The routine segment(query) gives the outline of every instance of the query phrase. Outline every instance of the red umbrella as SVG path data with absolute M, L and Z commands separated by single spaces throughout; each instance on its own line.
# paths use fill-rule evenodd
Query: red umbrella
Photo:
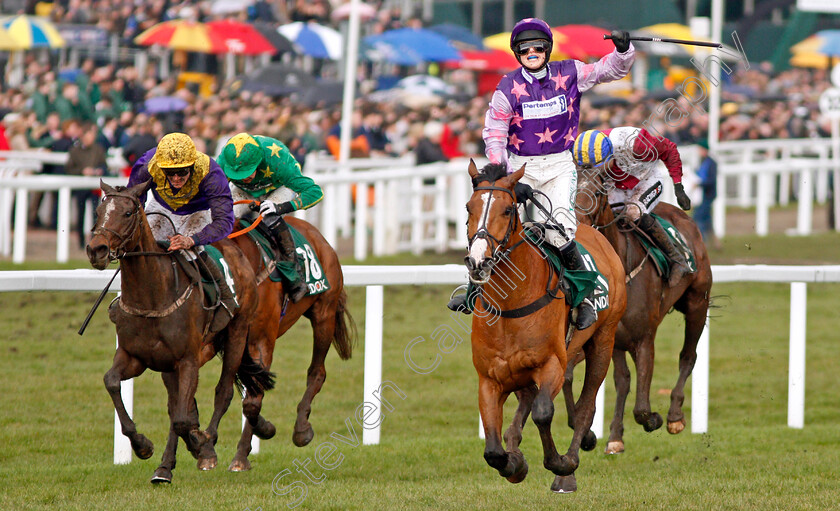
M 573 24 L 555 27 L 554 26 L 553 30 L 562 34 L 565 36 L 565 42 L 555 42 L 555 44 L 561 52 L 568 54 L 572 58 L 585 61 L 590 58 L 599 58 L 613 51 L 615 47 L 612 41 L 603 39 L 603 34 L 610 34 L 609 30 L 590 25 L 577 25 Z
M 217 33 L 226 49 L 223 53 L 230 53 L 246 55 L 256 55 L 266 53 L 273 54 L 277 52 L 275 46 L 252 25 L 247 23 L 227 19 L 211 21 L 206 24 L 211 31 Z
M 504 72 L 516 69 L 520 65 L 510 51 L 504 51 L 495 49 L 485 51 L 473 50 L 464 50 L 460 51 L 462 59 L 458 61 L 448 61 L 444 63 L 444 67 L 452 69 L 465 69 L 477 71 L 494 72 Z
M 158 45 L 167 47 L 171 49 L 214 54 L 229 53 L 251 55 L 276 52 L 274 46 L 252 26 L 248 24 L 229 20 L 214 21 L 209 23 L 202 23 L 183 20 L 171 20 L 157 24 L 138 35 L 135 39 L 135 43 L 145 46 Z

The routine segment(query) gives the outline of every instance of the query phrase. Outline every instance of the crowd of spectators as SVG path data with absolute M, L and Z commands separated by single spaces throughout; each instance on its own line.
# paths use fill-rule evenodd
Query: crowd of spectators
M 86 58 L 77 70 L 60 69 L 28 53 L 24 81 L 19 87 L 3 88 L 0 98 L 3 120 L 0 141 L 15 150 L 42 149 L 66 152 L 92 127 L 98 127 L 97 143 L 108 152 L 120 152 L 129 165 L 168 131 L 183 131 L 194 137 L 199 150 L 215 156 L 228 137 L 242 131 L 266 135 L 284 141 L 303 165 L 312 151 L 336 152 L 341 105 L 303 105 L 294 97 L 272 97 L 260 92 L 233 91 L 229 83 L 219 83 L 208 98 L 187 87 L 178 89 L 176 77 L 159 79 L 156 66 L 148 66 L 142 73 L 130 65 L 119 66 Z M 397 102 L 377 103 L 363 97 L 356 100 L 356 114 L 353 120 L 353 156 L 416 154 L 421 163 L 483 154 L 481 131 L 489 95 L 461 97 L 421 106 Z M 739 65 L 724 86 L 720 139 L 729 140 L 827 136 L 829 129 L 816 107 L 819 94 L 829 86 L 825 70 L 793 69 L 777 73 L 763 64 L 752 63 L 748 71 Z M 641 91 L 617 98 L 606 97 L 596 89 L 582 97 L 580 131 L 624 125 L 644 126 L 683 145 L 706 138 L 708 123 L 707 108 L 671 92 L 651 95 Z M 122 36 L 126 44 L 140 31 L 162 20 L 181 17 L 203 20 L 214 17 L 211 1 L 58 0 L 52 4 L 51 17 L 58 22 L 93 23 Z M 226 14 L 244 20 L 260 19 L 277 23 L 308 20 L 329 24 L 332 6 L 328 0 L 258 0 L 240 12 Z M 187 107 L 175 113 L 151 114 L 144 111 L 145 100 L 159 96 L 176 96 L 186 101 Z M 367 22 L 367 31 L 378 32 L 402 24 L 399 9 L 381 9 L 379 16 Z M 47 166 L 45 172 L 64 172 L 61 167 Z M 33 12 L 41 6 L 29 1 L 26 9 Z M 371 72 L 364 65 L 359 73 Z

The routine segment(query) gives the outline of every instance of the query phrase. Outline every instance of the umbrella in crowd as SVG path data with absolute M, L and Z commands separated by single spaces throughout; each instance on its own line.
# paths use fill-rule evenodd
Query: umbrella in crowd
M 256 21 L 253 25 L 256 30 L 266 38 L 269 42 L 279 53 L 294 52 L 294 48 L 290 40 L 278 32 L 275 25 L 271 23 L 263 21 Z
M 448 61 L 444 63 L 444 67 L 452 69 L 465 69 L 474 71 L 491 72 L 506 72 L 515 69 L 520 65 L 516 59 L 510 51 L 504 51 L 496 49 L 490 49 L 485 51 L 473 50 L 461 50 L 460 52 L 462 59 L 458 61 Z
M 11 36 L 5 28 L 0 28 L 0 51 L 17 50 L 23 49 L 23 45 Z
M 365 53 L 372 60 L 381 60 L 404 65 L 410 65 L 422 62 L 437 62 L 462 59 L 460 54 L 446 37 L 427 29 L 402 28 L 386 31 L 377 35 L 365 37 L 362 42 L 374 51 Z
M 343 103 L 343 97 L 344 81 L 319 81 L 313 85 L 307 88 L 302 94 L 300 100 L 303 104 L 313 108 L 321 106 L 328 107 Z
M 300 48 L 301 53 L 315 57 L 336 60 L 342 59 L 343 51 L 343 40 L 341 34 L 334 29 L 312 22 L 295 22 L 281 25 L 277 28 L 278 32 Z
M 213 54 L 228 53 L 251 55 L 276 52 L 275 48 L 253 27 L 245 23 L 226 20 L 207 23 L 203 23 L 180 19 L 162 22 L 151 27 L 134 38 L 135 43 L 144 46 L 159 45 L 175 50 Z
M 4 18 L 0 22 L 0 26 L 7 31 L 9 36 L 16 40 L 22 49 L 41 48 L 57 48 L 65 46 L 65 42 L 53 24 L 47 20 L 39 17 L 24 15 L 18 15 Z
M 272 63 L 242 77 L 234 82 L 233 87 L 234 91 L 262 92 L 271 96 L 285 96 L 307 90 L 316 84 L 316 78 L 296 67 L 280 63 Z
M 229 19 L 223 20 L 215 20 L 207 23 L 208 30 L 219 34 L 226 49 L 228 50 L 221 53 L 231 53 L 243 55 L 256 55 L 266 53 L 273 54 L 277 52 L 276 47 L 256 29 L 253 25 Z
M 793 54 L 790 60 L 791 65 L 799 67 L 810 67 L 823 69 L 831 65 L 833 57 L 840 56 L 840 30 L 824 30 L 819 32 L 792 46 L 790 50 Z
M 571 24 L 552 28 L 552 30 L 563 35 L 566 41 L 554 43 L 559 46 L 559 51 L 567 54 L 572 58 L 585 61 L 591 58 L 599 58 L 613 51 L 614 45 L 611 40 L 604 40 L 602 35 L 611 33 L 610 31 L 596 26 Z
M 181 98 L 174 96 L 160 96 L 147 99 L 144 103 L 144 111 L 149 114 L 165 113 L 182 111 L 188 106 L 188 102 Z
M 482 38 L 463 26 L 450 23 L 442 23 L 429 27 L 429 30 L 437 33 L 447 38 L 454 46 L 460 50 L 485 50 Z
M 333 9 L 330 15 L 331 19 L 336 20 L 340 20 L 349 19 L 353 3 L 351 2 L 346 2 Z M 368 4 L 359 1 L 358 8 L 359 16 L 360 20 L 369 20 L 375 17 L 377 13 L 376 8 Z
M 484 45 L 488 48 L 511 52 L 510 43 L 511 32 L 504 32 L 483 38 Z M 552 29 L 553 39 L 554 40 L 552 52 L 550 58 L 553 60 L 560 60 L 569 58 L 569 55 L 560 50 L 562 44 L 567 42 L 566 36 L 560 33 L 556 29 Z

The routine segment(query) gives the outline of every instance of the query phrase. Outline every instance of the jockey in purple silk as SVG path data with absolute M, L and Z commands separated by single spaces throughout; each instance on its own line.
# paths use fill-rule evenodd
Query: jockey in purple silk
M 535 18 L 526 18 L 516 23 L 511 34 L 510 47 L 522 67 L 505 75 L 499 82 L 486 113 L 483 134 L 486 155 L 492 163 L 505 163 L 510 174 L 525 165 L 525 174 L 518 184 L 517 195 L 539 202 L 552 216 L 546 219 L 545 240 L 556 249 L 564 266 L 571 270 L 586 269 L 583 258 L 573 242 L 577 225 L 574 208 L 578 174 L 570 151 L 578 134 L 580 95 L 599 83 L 617 80 L 627 75 L 634 61 L 635 53 L 626 31 L 614 31 L 612 35 L 616 50 L 591 64 L 571 59 L 549 62 L 553 41 L 552 31 L 545 21 Z M 581 330 L 596 322 L 597 314 L 591 301 L 588 297 L 579 307 L 575 326 Z M 451 299 L 447 307 L 464 312 L 465 294 Z M 545 195 L 530 193 L 533 188 Z

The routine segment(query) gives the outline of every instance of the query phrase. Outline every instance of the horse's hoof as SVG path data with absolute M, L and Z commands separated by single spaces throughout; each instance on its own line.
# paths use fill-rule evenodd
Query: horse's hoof
M 523 456 L 521 460 L 521 464 L 516 472 L 512 475 L 506 478 L 509 482 L 514 484 L 521 483 L 526 477 L 528 473 L 528 465 L 526 461 Z
M 653 411 L 643 425 L 645 432 L 651 432 L 656 430 L 660 428 L 663 424 L 663 420 L 660 414 Z
M 597 443 L 597 438 L 595 434 L 592 430 L 589 430 L 584 436 L 581 442 L 581 448 L 585 451 L 592 451 L 596 447 Z
M 293 443 L 298 447 L 302 447 L 307 445 L 311 442 L 314 437 L 314 431 L 310 425 L 306 430 L 302 431 L 295 431 L 293 434 Z
M 217 458 L 218 457 L 214 456 L 210 458 L 203 458 L 198 459 L 197 466 L 198 470 L 206 471 L 214 469 L 217 465 Z
M 248 471 L 252 468 L 249 461 L 246 457 L 244 460 L 234 459 L 229 466 L 228 470 L 232 472 L 241 472 Z
M 168 469 L 163 467 L 159 467 L 155 472 L 153 476 L 150 481 L 153 484 L 157 485 L 162 483 L 171 484 L 172 476 L 172 472 Z
M 551 491 L 558 493 L 571 493 L 577 491 L 576 479 L 574 475 L 561 476 L 559 475 L 555 477 L 555 479 L 551 486 Z
M 153 455 L 154 451 L 154 445 L 148 438 L 141 434 L 137 434 L 136 441 L 131 442 L 132 448 L 136 455 L 141 459 L 149 459 Z
M 266 440 L 271 439 L 276 433 L 276 428 L 270 421 L 266 420 L 261 416 L 258 421 L 257 426 L 251 428 L 254 435 L 261 439 Z M 311 436 L 309 440 L 311 442 Z
M 680 420 L 672 422 L 668 421 L 667 429 L 670 434 L 679 434 L 685 429 L 686 423 L 684 418 Z
M 616 454 L 620 454 L 624 452 L 624 446 L 623 441 L 609 441 L 605 450 L 605 454 L 612 455 Z

